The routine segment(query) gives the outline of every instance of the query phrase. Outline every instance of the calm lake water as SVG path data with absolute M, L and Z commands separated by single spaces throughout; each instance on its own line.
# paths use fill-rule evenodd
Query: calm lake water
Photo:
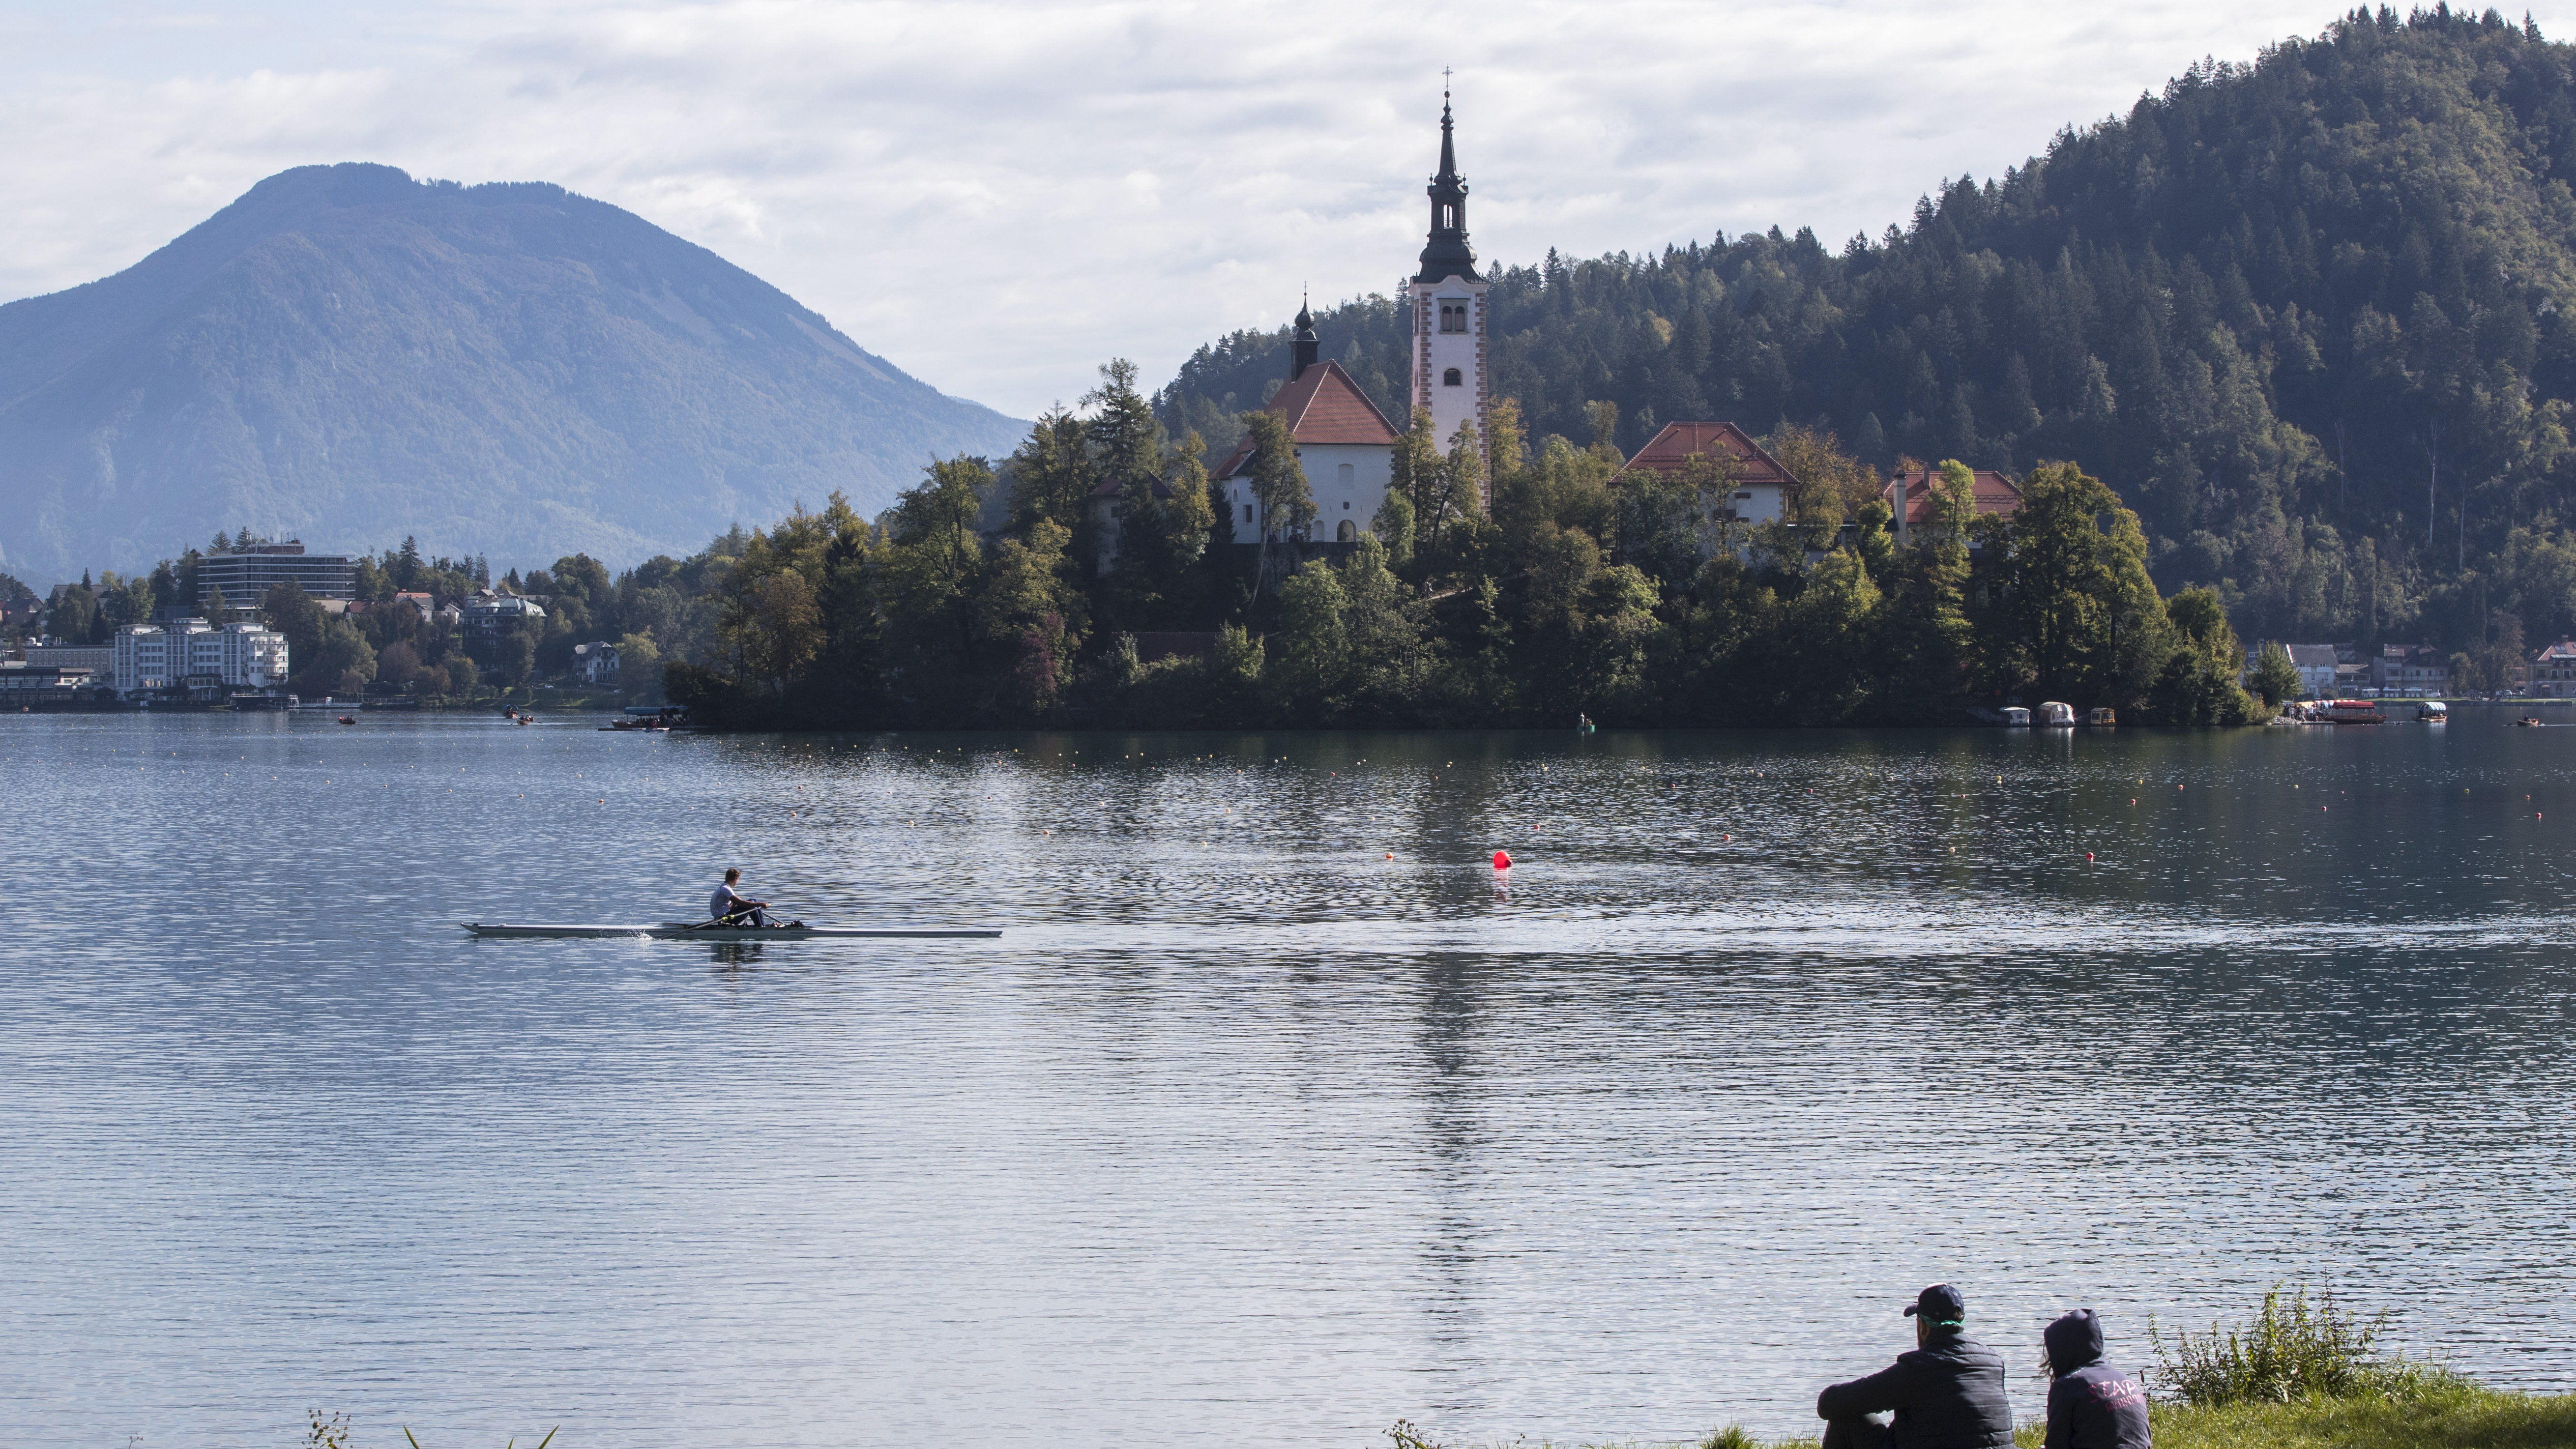
M 2575 1053 L 2576 732 L 2467 709 L 2456 724 L 2344 730 L 1732 734 L 642 737 L 484 719 L 111 716 L 0 719 L 0 950 L 0 1419 L 17 1445 L 291 1444 L 308 1405 L 355 1414 L 364 1445 L 483 1446 L 565 1425 L 557 1446 L 1377 1444 L 1399 1415 L 1444 1436 L 1683 1437 L 1733 1420 L 1775 1434 L 1810 1429 L 1814 1391 L 1911 1345 L 1899 1308 L 1926 1281 L 1956 1280 L 2033 1416 L 2038 1326 L 2070 1305 L 2102 1310 L 2121 1360 L 2147 1359 L 2146 1328 L 2240 1317 L 2277 1279 L 2327 1284 L 2393 1316 L 2392 1338 L 2500 1385 L 2576 1390 Z M 635 921 L 695 915 L 723 864 L 807 920 L 999 924 L 1001 941 L 764 945 L 468 940 L 461 920 Z

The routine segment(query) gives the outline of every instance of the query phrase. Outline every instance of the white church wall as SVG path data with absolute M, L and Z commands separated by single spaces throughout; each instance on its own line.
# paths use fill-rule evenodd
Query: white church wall
M 1317 542 L 1337 541 L 1340 522 L 1352 522 L 1356 533 L 1373 533 L 1373 520 L 1391 488 L 1393 448 L 1382 445 L 1303 444 L 1299 449 L 1300 462 L 1318 513 L 1310 537 Z M 1259 513 L 1248 476 L 1228 479 L 1225 490 L 1237 543 L 1257 542 L 1254 530 Z

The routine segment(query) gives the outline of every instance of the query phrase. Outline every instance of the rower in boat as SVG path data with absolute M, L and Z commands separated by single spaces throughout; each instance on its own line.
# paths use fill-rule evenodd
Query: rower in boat
M 764 914 L 770 902 L 745 898 L 735 889 L 742 875 L 738 868 L 727 868 L 723 882 L 711 895 L 709 905 L 711 923 L 728 927 L 766 928 L 773 925 Z

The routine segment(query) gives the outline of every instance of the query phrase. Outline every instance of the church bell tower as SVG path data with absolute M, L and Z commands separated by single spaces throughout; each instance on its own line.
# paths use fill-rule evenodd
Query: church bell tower
M 1466 227 L 1465 211 L 1468 189 L 1455 164 L 1452 109 L 1444 88 L 1439 169 L 1427 190 L 1431 205 L 1428 241 L 1420 256 L 1420 268 L 1408 284 L 1413 314 L 1414 342 L 1410 405 L 1429 410 L 1437 446 L 1445 453 L 1462 424 L 1472 421 L 1482 437 L 1488 405 L 1488 283 L 1479 275 Z

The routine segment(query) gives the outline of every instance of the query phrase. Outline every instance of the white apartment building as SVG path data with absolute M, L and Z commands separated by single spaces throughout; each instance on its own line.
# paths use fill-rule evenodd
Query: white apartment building
M 283 635 L 257 624 L 239 623 L 215 628 L 200 618 L 120 627 L 110 649 L 109 682 L 119 694 L 179 688 L 194 680 L 210 680 L 232 689 L 266 690 L 284 687 L 289 671 L 289 647 Z

